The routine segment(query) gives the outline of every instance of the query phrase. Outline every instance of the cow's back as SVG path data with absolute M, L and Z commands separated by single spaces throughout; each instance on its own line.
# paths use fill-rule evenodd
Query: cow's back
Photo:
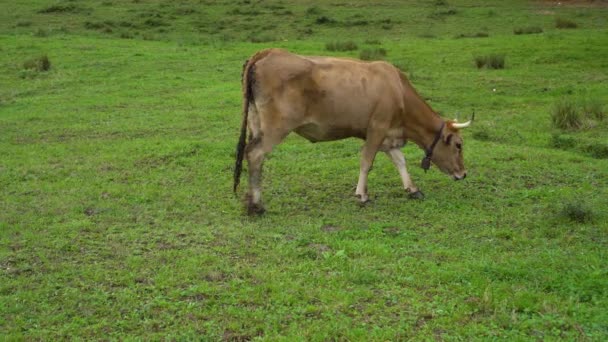
M 256 97 L 262 106 L 266 105 L 276 111 L 275 115 L 291 122 L 297 122 L 295 131 L 312 141 L 334 140 L 352 136 L 364 138 L 371 117 L 380 102 L 395 102 L 393 107 L 382 115 L 387 115 L 386 120 L 392 121 L 392 116 L 396 114 L 401 106 L 401 84 L 398 73 L 394 67 L 387 63 L 377 62 L 372 63 L 340 58 L 299 56 L 282 50 L 272 50 L 256 64 Z

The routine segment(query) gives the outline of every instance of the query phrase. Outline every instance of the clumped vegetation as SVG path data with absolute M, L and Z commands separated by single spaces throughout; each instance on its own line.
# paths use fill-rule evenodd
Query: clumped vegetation
M 590 155 L 591 157 L 599 159 L 607 159 L 608 157 L 608 143 L 590 143 L 585 146 L 584 151 Z
M 570 200 L 562 205 L 560 212 L 561 216 L 562 216 L 573 222 L 580 223 L 588 223 L 594 221 L 595 215 L 593 208 L 588 205 L 585 201 L 575 200 Z
M 576 102 L 569 98 L 557 100 L 552 111 L 551 118 L 553 126 L 556 128 L 564 130 L 578 130 L 584 128 L 590 128 L 604 121 L 606 114 L 603 105 L 596 100 L 580 100 Z
M 383 43 L 380 40 L 376 39 L 369 39 L 369 38 L 365 40 L 364 43 L 370 45 L 380 45 Z
M 250 35 L 248 39 L 250 42 L 255 43 L 265 43 L 275 41 L 278 39 L 272 34 L 270 33 L 255 33 L 251 35 Z
M 50 70 L 51 68 L 51 64 L 50 60 L 47 55 L 42 55 L 40 56 L 35 58 L 29 59 L 24 62 L 23 63 L 23 69 L 28 70 L 30 70 L 40 72 L 45 72 Z
M 582 112 L 584 117 L 594 120 L 598 122 L 603 122 L 606 118 L 606 112 L 603 104 L 599 100 L 595 99 L 586 99 L 581 106 L 582 108 Z
M 38 11 L 38 12 L 43 14 L 60 13 L 76 13 L 84 11 L 84 9 L 72 4 L 62 5 L 63 4 L 58 4 L 56 5 L 52 5 L 44 8 Z
M 360 53 L 359 58 L 363 60 L 373 61 L 374 60 L 379 60 L 384 59 L 387 55 L 387 50 L 383 48 L 371 48 L 367 49 L 363 49 Z
M 326 16 L 321 16 L 316 18 L 315 23 L 319 25 L 325 25 L 334 24 L 338 22 L 334 19 Z
M 566 150 L 574 149 L 577 145 L 577 141 L 575 138 L 568 136 L 562 135 L 558 133 L 555 133 L 551 135 L 550 146 L 554 148 Z
M 16 22 L 15 26 L 18 27 L 30 27 L 32 25 L 32 21 L 26 20 L 20 20 Z
M 322 13 L 322 9 L 317 6 L 311 6 L 306 10 L 306 14 L 309 15 L 318 15 Z
M 444 19 L 447 17 L 456 15 L 458 13 L 456 9 L 450 9 L 446 10 L 441 10 L 433 11 L 430 15 L 429 13 L 428 18 L 433 19 Z
M 38 28 L 33 34 L 35 37 L 44 38 L 49 36 L 49 31 L 43 28 Z
M 561 29 L 573 29 L 578 27 L 578 24 L 572 20 L 560 17 L 558 17 L 557 19 L 556 17 L 555 24 L 556 28 Z
M 358 45 L 355 42 L 351 41 L 333 41 L 335 42 L 330 42 L 326 43 L 325 48 L 328 51 L 353 51 L 358 49 Z
M 573 101 L 569 99 L 562 99 L 557 102 L 554 106 L 551 118 L 553 126 L 560 129 L 569 130 L 578 129 L 582 127 L 583 123 L 582 117 L 580 111 L 578 111 Z
M 474 57 L 474 61 L 477 68 L 480 69 L 485 67 L 489 69 L 504 69 L 505 65 L 505 54 L 491 54 L 489 55 L 480 55 Z
M 485 38 L 489 37 L 489 34 L 486 32 L 476 32 L 478 33 L 474 33 L 468 34 L 462 33 L 456 36 L 455 38 Z
M 514 28 L 513 33 L 516 35 L 532 34 L 536 34 L 543 33 L 543 29 L 541 27 L 537 26 L 527 26 L 525 27 L 520 27 Z

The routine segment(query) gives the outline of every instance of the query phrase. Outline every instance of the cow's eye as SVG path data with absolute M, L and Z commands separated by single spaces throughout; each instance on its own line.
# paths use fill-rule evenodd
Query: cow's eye
M 457 149 L 461 150 L 462 148 L 462 144 L 460 143 L 456 143 L 456 145 Z

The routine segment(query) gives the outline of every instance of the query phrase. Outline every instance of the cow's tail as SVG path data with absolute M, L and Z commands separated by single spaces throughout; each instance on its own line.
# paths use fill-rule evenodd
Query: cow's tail
M 240 136 L 236 148 L 236 158 L 234 172 L 234 177 L 233 190 L 235 193 L 240 182 L 240 178 L 242 170 L 242 165 L 244 157 L 246 142 L 247 131 L 248 113 L 250 104 L 253 100 L 253 84 L 254 80 L 253 73 L 253 58 L 246 61 L 243 66 L 242 78 L 243 96 L 243 115 Z

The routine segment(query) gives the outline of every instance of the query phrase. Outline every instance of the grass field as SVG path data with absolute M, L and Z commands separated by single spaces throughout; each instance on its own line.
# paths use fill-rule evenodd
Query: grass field
M 289 1 L 31 0 L 0 3 L 0 340 L 284 340 L 562 340 L 603 341 L 608 339 L 608 9 L 606 1 L 479 1 L 459 0 Z M 234 152 L 241 120 L 240 72 L 243 63 L 255 50 L 277 46 L 302 54 L 381 57 L 401 67 L 431 106 L 447 118 L 477 112 L 474 126 L 464 131 L 467 181 L 454 182 L 434 168 L 425 174 L 418 164 L 424 153 L 412 144 L 404 148 L 412 178 L 427 196 L 423 201 L 409 200 L 389 159 L 379 154 L 370 177 L 371 204 L 361 207 L 354 196 L 361 142 L 353 139 L 314 145 L 295 135 L 277 147 L 265 164 L 264 193 L 268 212 L 262 217 L 246 217 L 243 207 L 246 180 L 236 196 L 231 192 Z M 571 107 L 581 121 L 571 128 L 556 128 L 554 116 Z M 476 57 L 503 55 L 504 68 L 476 68 Z

